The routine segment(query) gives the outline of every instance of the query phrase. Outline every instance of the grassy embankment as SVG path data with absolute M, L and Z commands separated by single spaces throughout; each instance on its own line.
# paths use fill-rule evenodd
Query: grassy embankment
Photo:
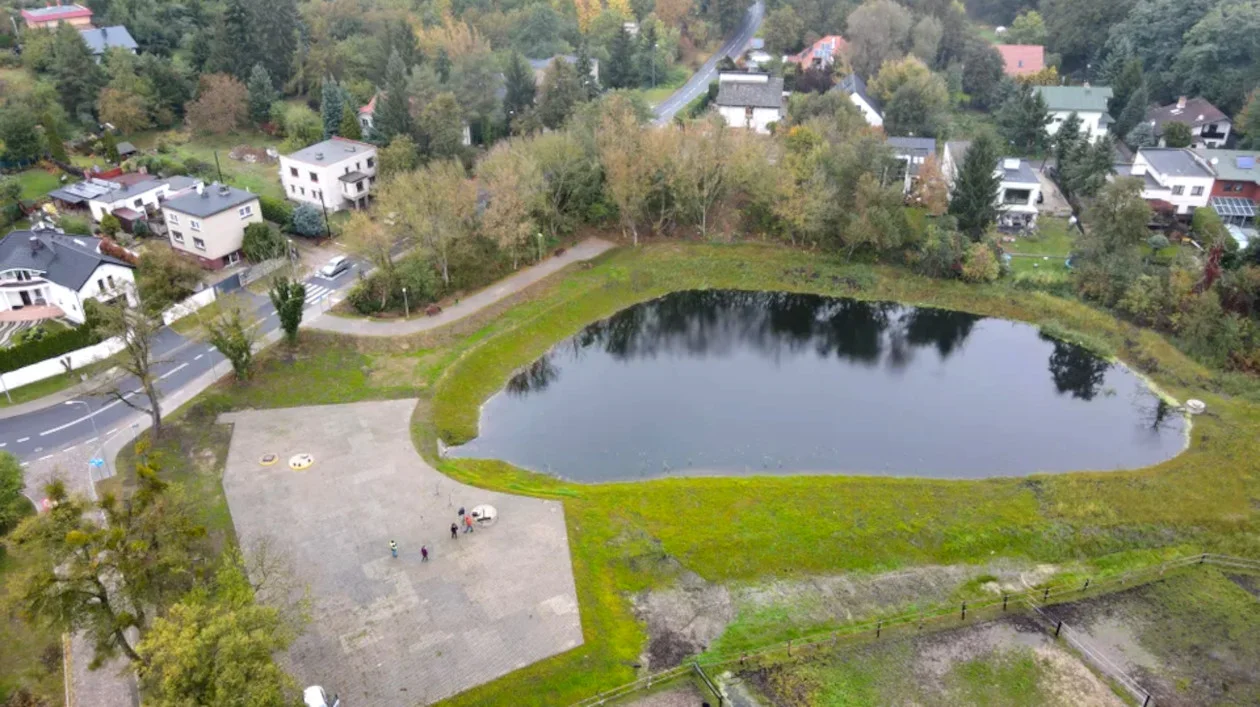
M 413 439 L 431 459 L 438 431 L 450 443 L 475 436 L 479 405 L 515 371 L 582 327 L 621 308 L 674 290 L 703 287 L 789 290 L 908 302 L 1047 324 L 1056 331 L 1077 332 L 1149 375 L 1173 396 L 1206 399 L 1211 414 L 1197 419 L 1190 450 L 1169 462 L 1141 471 L 1089 473 L 975 481 L 816 476 L 682 479 L 590 486 L 562 482 L 492 461 L 448 460 L 438 466 L 449 475 L 483 487 L 560 499 L 564 501 L 586 644 L 451 699 L 450 704 L 567 703 L 632 679 L 645 634 L 630 612 L 626 594 L 667 583 L 683 568 L 712 581 L 745 582 L 849 571 L 879 571 L 920 564 L 981 562 L 1001 556 L 1056 563 L 1095 558 L 1092 572 L 1110 572 L 1199 548 L 1257 555 L 1253 516 L 1260 495 L 1253 461 L 1260 450 L 1260 386 L 1245 379 L 1213 373 L 1188 360 L 1163 338 L 1076 302 L 998 284 L 980 287 L 921 278 L 895 268 L 849 265 L 828 256 L 775 247 L 662 244 L 611 252 L 589 268 L 576 267 L 504 305 L 441 332 L 399 340 L 357 341 L 310 335 L 291 362 L 278 346 L 266 353 L 252 383 L 221 385 L 170 418 L 171 432 L 160 445 L 172 457 L 171 475 L 188 479 L 221 532 L 231 533 L 220 484 L 227 439 L 225 430 L 198 444 L 218 410 L 331 403 L 419 395 L 422 401 L 413 418 Z M 814 627 L 776 624 L 771 617 L 751 618 L 732 628 L 741 634 L 783 639 Z M 914 430 L 889 430 L 891 438 Z
M 215 153 L 218 152 L 218 162 L 225 181 L 230 185 L 249 190 L 257 194 L 283 199 L 285 195 L 280 181 L 278 163 L 257 162 L 252 164 L 231 159 L 228 155 L 235 146 L 246 145 L 256 148 L 274 147 L 278 148 L 281 141 L 265 134 L 251 131 L 221 136 L 207 135 L 192 136 L 185 132 L 175 131 L 150 131 L 129 137 L 139 150 L 148 151 L 155 149 L 159 140 L 164 140 L 169 148 L 168 157 L 178 160 L 193 158 L 210 165 L 212 176 L 215 163 Z

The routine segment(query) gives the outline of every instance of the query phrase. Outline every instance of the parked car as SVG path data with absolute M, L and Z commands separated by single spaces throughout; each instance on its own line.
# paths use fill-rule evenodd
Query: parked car
M 351 267 L 351 262 L 346 256 L 336 256 L 329 261 L 326 265 L 321 268 L 320 274 L 327 278 L 334 278 Z
M 325 690 L 320 686 L 309 686 L 303 691 L 304 702 L 307 707 L 340 707 L 340 702 L 338 696 L 334 694 L 330 700 Z

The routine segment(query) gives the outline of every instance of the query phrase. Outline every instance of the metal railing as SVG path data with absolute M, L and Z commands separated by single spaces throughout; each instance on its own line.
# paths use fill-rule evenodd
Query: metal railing
M 1170 560 L 1147 567 L 1097 579 L 1088 576 L 1082 582 L 1064 583 L 1004 594 L 987 601 L 960 602 L 958 607 L 927 613 L 921 611 L 874 619 L 730 655 L 710 655 L 697 658 L 694 662 L 651 674 L 578 702 L 573 707 L 591 707 L 607 704 L 637 692 L 677 680 L 692 672 L 696 672 L 715 694 L 721 695 L 704 670 L 735 665 L 746 668 L 750 663 L 762 666 L 800 657 L 826 648 L 838 648 L 842 639 L 848 645 L 867 640 L 879 640 L 885 635 L 914 626 L 916 634 L 931 624 L 933 628 L 943 623 L 959 623 L 982 616 L 997 616 L 1026 609 L 1049 623 L 1056 636 L 1062 638 L 1101 672 L 1129 691 L 1145 707 L 1154 705 L 1153 696 L 1133 678 L 1089 643 L 1083 633 L 1050 616 L 1045 610 L 1049 606 L 1157 581 L 1171 573 L 1206 564 L 1227 568 L 1260 572 L 1260 560 L 1212 553 L 1201 553 Z

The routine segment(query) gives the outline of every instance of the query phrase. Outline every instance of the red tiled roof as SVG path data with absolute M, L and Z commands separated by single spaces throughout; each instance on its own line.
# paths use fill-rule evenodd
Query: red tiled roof
M 360 115 L 370 115 L 374 113 L 377 99 L 377 95 L 373 95 L 369 102 L 365 106 L 360 107 L 358 111 Z
M 848 42 L 841 35 L 829 35 L 821 38 L 812 45 L 807 47 L 797 54 L 789 57 L 788 61 L 804 66 L 812 63 L 813 58 L 827 56 L 833 59 L 847 50 Z
M 1009 76 L 1018 76 L 1036 73 L 1045 68 L 1044 47 L 1039 45 L 1005 45 L 995 45 L 1003 59 L 1005 67 L 1004 71 Z
M 61 6 L 55 6 L 21 11 L 22 17 L 28 21 L 38 23 L 64 20 L 82 17 L 90 17 L 94 14 L 90 9 L 77 5 L 71 5 Z

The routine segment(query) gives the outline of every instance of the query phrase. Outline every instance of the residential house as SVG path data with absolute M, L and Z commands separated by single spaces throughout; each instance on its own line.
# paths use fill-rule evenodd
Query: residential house
M 108 191 L 96 193 L 87 200 L 87 205 L 94 221 L 99 223 L 106 214 L 112 214 L 125 221 L 134 221 L 157 213 L 163 200 L 168 194 L 185 189 L 195 184 L 198 180 L 188 177 L 178 176 L 167 179 L 161 179 L 140 173 L 132 173 L 142 178 L 137 180 L 133 177 L 125 180 L 90 180 L 99 186 L 108 187 Z
M 862 78 L 855 73 L 850 73 L 829 90 L 842 92 L 849 96 L 850 100 L 858 109 L 868 124 L 875 127 L 883 127 L 882 108 L 880 103 L 867 92 L 866 85 Z
M 719 92 L 714 102 L 719 112 L 730 126 L 750 129 L 762 134 L 770 132 L 769 124 L 780 122 L 785 116 L 783 82 L 782 77 L 772 77 L 764 73 L 722 72 L 719 76 Z
M 571 65 L 576 66 L 578 59 L 576 55 L 557 55 L 544 59 L 529 59 L 528 62 L 534 73 L 536 84 L 541 86 L 544 79 L 546 69 L 556 60 L 563 60 Z M 599 80 L 599 64 L 598 60 L 592 57 L 590 60 L 591 68 L 590 75 L 597 83 Z
M 1153 127 L 1161 147 L 1166 145 L 1163 135 L 1165 126 L 1172 122 L 1181 122 L 1187 124 L 1191 130 L 1193 147 L 1204 147 L 1217 148 L 1225 146 L 1231 131 L 1232 123 L 1229 117 L 1205 99 L 1198 97 L 1188 99 L 1182 95 L 1175 104 L 1147 109 L 1146 118 Z
M 165 201 L 162 206 L 171 246 L 178 252 L 194 257 L 204 268 L 216 270 L 240 261 L 245 228 L 252 223 L 262 222 L 261 208 L 257 194 L 220 184 L 205 185 L 198 183 L 195 187 Z
M 1226 224 L 1253 229 L 1256 225 L 1257 203 L 1260 199 L 1260 168 L 1256 165 L 1260 157 L 1260 151 L 1250 151 L 1207 149 L 1198 149 L 1194 152 L 1209 165 L 1216 176 L 1210 194 L 1209 204 Z
M 135 55 L 138 46 L 126 27 L 121 25 L 109 27 L 80 29 L 80 33 L 97 63 L 101 62 L 107 50 L 112 49 L 120 49 Z
M 903 137 L 888 137 L 886 142 L 892 149 L 894 155 L 903 165 L 900 177 L 903 183 L 903 193 L 909 193 L 918 177 L 920 170 L 928 157 L 936 157 L 936 142 L 934 138 Z
M 829 35 L 821 38 L 795 55 L 788 55 L 783 57 L 784 63 L 795 63 L 803 70 L 814 68 L 828 69 L 847 52 L 848 42 L 840 35 Z
M 363 208 L 370 202 L 376 182 L 377 164 L 377 148 L 369 143 L 338 137 L 334 137 L 279 158 L 281 182 L 286 195 L 290 200 L 325 208 L 333 212 L 348 208 Z
M 367 104 L 359 108 L 358 112 L 359 122 L 362 133 L 365 138 L 371 137 L 374 127 L 374 119 L 377 101 L 381 94 L 377 92 Z M 465 121 L 463 125 L 462 144 L 466 146 L 471 145 L 471 134 L 470 125 Z M 411 99 L 411 109 L 414 115 L 417 108 L 415 98 Z
M 1113 94 L 1110 87 L 1082 86 L 1039 86 L 1035 87 L 1045 100 L 1051 119 L 1046 129 L 1050 135 L 1056 134 L 1060 125 L 1072 113 L 1076 113 L 1081 121 L 1081 132 L 1090 142 L 1094 142 L 1108 134 L 1108 127 L 1113 121 L 1108 113 L 1107 104 Z
M 773 58 L 769 53 L 765 51 L 764 40 L 760 38 L 755 37 L 750 40 L 746 55 L 746 64 L 750 70 L 757 71 L 762 66 L 770 62 Z
M 28 29 L 54 29 L 64 22 L 75 27 L 84 28 L 91 27 L 93 13 L 89 8 L 75 4 L 63 5 L 61 0 L 57 0 L 55 5 L 50 4 L 42 8 L 21 9 L 21 14 Z
M 1045 69 L 1045 56 L 1044 47 L 1039 45 L 1022 45 L 1000 44 L 995 46 L 1004 61 L 1004 73 L 1011 78 L 1035 74 Z
M 1030 227 L 1035 225 L 1042 196 L 1041 182 L 1028 161 L 1014 157 L 1002 157 L 995 166 L 995 174 L 1002 178 L 996 197 L 996 203 L 1000 210 L 997 224 L 1001 227 L 1014 228 Z M 970 145 L 970 141 L 952 141 L 945 144 L 942 162 L 942 171 L 952 190 Z
M 133 265 L 100 252 L 101 240 L 91 236 L 66 234 L 46 224 L 37 223 L 29 230 L 12 231 L 0 241 L 0 320 L 6 319 L 6 314 L 22 309 L 21 320 L 64 318 L 77 324 L 85 322 L 84 301 L 91 299 L 106 303 L 122 298 L 129 306 L 137 303 Z
M 1142 148 L 1137 152 L 1131 165 L 1116 165 L 1117 175 L 1143 178 L 1142 198 L 1153 203 L 1156 209 L 1168 209 L 1181 216 L 1193 215 L 1194 209 L 1207 206 L 1211 197 L 1215 175 L 1208 163 L 1189 149 L 1179 148 Z

